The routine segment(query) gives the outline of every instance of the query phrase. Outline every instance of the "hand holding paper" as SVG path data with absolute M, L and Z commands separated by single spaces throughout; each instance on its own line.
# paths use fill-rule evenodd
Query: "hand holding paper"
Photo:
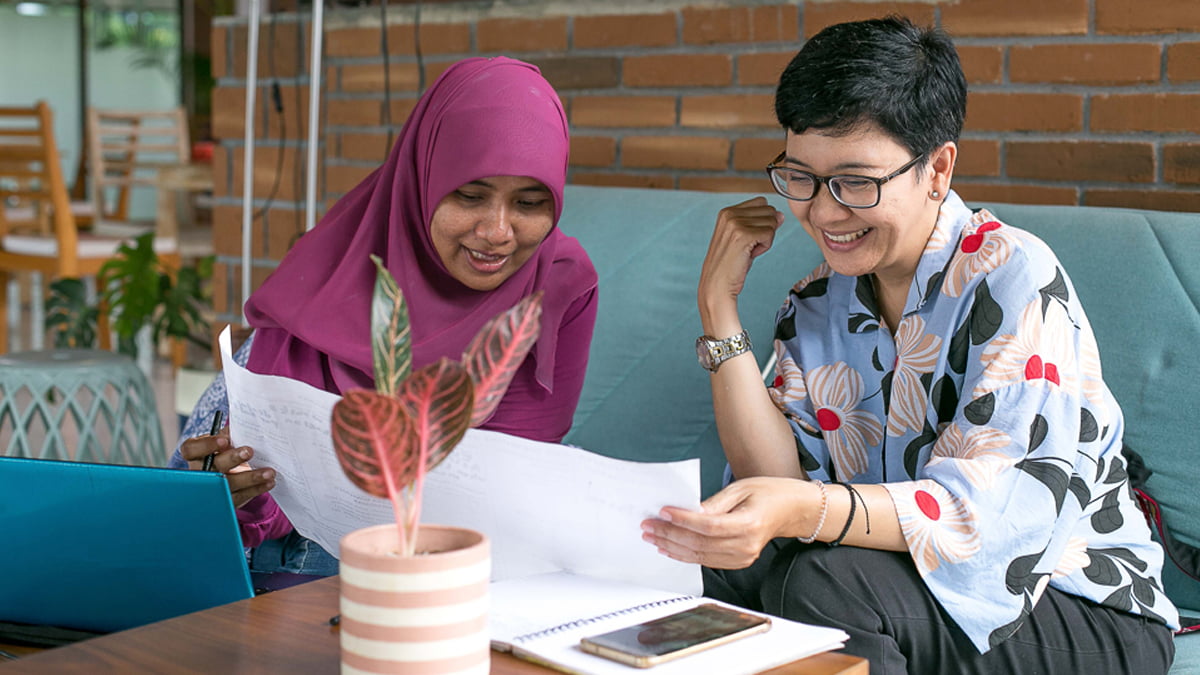
M 699 509 L 699 460 L 652 464 L 617 460 L 563 445 L 537 442 L 488 431 L 470 430 L 456 450 L 426 478 L 423 522 L 469 527 L 487 533 L 493 544 L 493 580 L 564 570 L 699 595 L 702 586 L 699 567 L 670 560 L 641 540 L 640 521 L 655 516 L 664 505 Z M 285 377 L 257 375 L 233 363 L 227 331 L 220 339 L 230 403 L 230 429 L 234 444 L 255 447 L 255 465 L 274 467 L 278 476 L 272 495 L 300 533 L 337 555 L 340 537 L 349 531 L 394 520 L 388 501 L 364 494 L 345 477 L 333 452 L 329 433 L 331 409 L 339 397 Z

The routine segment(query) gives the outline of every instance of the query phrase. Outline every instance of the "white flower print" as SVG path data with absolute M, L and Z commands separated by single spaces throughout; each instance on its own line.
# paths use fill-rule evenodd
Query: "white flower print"
M 1076 359 L 1074 345 L 1074 326 L 1059 303 L 1049 303 L 1043 320 L 1041 300 L 1034 300 L 1025 307 L 1018 320 L 1017 335 L 998 335 L 984 349 L 980 357 L 985 369 L 974 390 L 973 397 L 977 398 L 1014 383 L 1027 382 L 1034 386 L 1054 387 L 1070 394 L 1077 394 Z
M 1013 230 L 994 220 L 982 223 L 973 228 L 974 220 L 964 229 L 957 250 L 948 267 L 943 284 L 943 292 L 950 297 L 959 297 L 968 286 L 971 280 L 998 268 L 1007 262 L 1018 245 L 1019 237 Z
M 958 498 L 934 481 L 923 480 L 914 482 L 885 484 L 896 506 L 901 528 L 910 552 L 920 574 L 925 576 L 938 569 L 941 564 L 956 564 L 972 558 L 980 549 L 981 545 L 975 517 L 965 499 Z
M 929 399 L 921 381 L 921 376 L 934 371 L 942 345 L 942 339 L 936 335 L 927 333 L 924 319 L 917 315 L 911 315 L 901 321 L 895 335 L 895 343 L 897 355 L 892 382 L 887 424 L 888 436 L 900 436 L 908 430 L 921 430 L 924 426 Z
M 1090 560 L 1087 551 L 1087 540 L 1082 537 L 1071 537 L 1056 567 L 1051 576 L 1056 578 L 1068 576 L 1090 564 Z
M 883 437 L 882 425 L 876 416 L 868 412 L 855 409 L 862 400 L 864 385 L 861 375 L 842 361 L 831 365 L 819 366 L 810 372 L 808 380 L 808 390 L 818 425 L 821 429 L 837 474 L 845 481 L 866 471 L 867 465 L 867 449 L 879 444 Z
M 789 409 L 789 405 L 806 401 L 808 396 L 804 375 L 802 370 L 788 351 L 783 341 L 776 340 L 774 345 L 776 357 L 775 376 L 773 383 L 768 389 L 770 395 L 777 408 L 786 413 Z
M 1013 440 L 1004 432 L 998 429 L 982 426 L 972 426 L 966 432 L 955 422 L 944 429 L 931 452 L 927 467 L 933 467 L 950 460 L 966 460 L 957 462 L 956 467 L 971 484 L 983 490 L 991 488 L 999 474 L 1020 460 L 997 450 L 1011 446 Z

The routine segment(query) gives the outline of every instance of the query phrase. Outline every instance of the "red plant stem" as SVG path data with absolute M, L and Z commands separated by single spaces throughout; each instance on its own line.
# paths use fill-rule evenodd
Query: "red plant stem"
M 424 478 L 427 472 L 427 465 L 429 454 L 427 409 L 422 405 L 417 421 L 416 430 L 418 441 L 418 461 L 416 477 L 413 484 L 414 490 L 414 506 L 409 512 L 410 520 L 409 527 L 413 535 L 411 556 L 415 549 L 416 532 L 419 524 L 422 502 Z
M 397 524 L 399 537 L 398 544 L 398 550 L 403 553 L 409 548 L 404 516 L 408 506 L 403 502 L 403 494 L 397 494 L 395 478 L 387 462 L 381 460 L 380 464 L 390 502 L 392 503 L 394 515 Z

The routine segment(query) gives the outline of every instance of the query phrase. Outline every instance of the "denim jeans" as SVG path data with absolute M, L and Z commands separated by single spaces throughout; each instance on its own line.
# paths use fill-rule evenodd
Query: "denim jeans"
M 282 538 L 266 541 L 250 551 L 249 564 L 251 572 L 285 572 L 297 574 L 328 576 L 336 575 L 339 571 L 338 560 L 315 542 L 304 537 L 294 530 L 290 534 Z

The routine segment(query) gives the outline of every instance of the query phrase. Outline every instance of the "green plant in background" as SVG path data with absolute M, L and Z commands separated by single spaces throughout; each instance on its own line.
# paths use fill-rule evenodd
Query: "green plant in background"
M 179 16 L 173 12 L 159 12 L 99 6 L 93 10 L 91 31 L 95 48 L 100 51 L 117 48 L 133 49 L 134 53 L 130 61 L 132 68 L 157 70 L 170 82 L 178 82 L 180 74 L 180 45 Z
M 53 347 L 58 348 L 85 348 L 94 346 L 96 339 L 98 309 L 89 302 L 86 286 L 79 278 L 62 278 L 50 283 L 46 307 L 45 327 L 53 337 Z
M 165 266 L 153 249 L 153 233 L 146 233 L 120 246 L 115 257 L 103 264 L 97 277 L 101 300 L 111 317 L 111 328 L 117 337 L 118 351 L 137 358 L 137 334 L 145 327 L 150 327 L 152 342 L 156 344 L 165 337 L 182 338 L 208 351 L 211 347 L 209 323 L 204 310 L 212 304 L 205 284 L 212 277 L 213 257 L 207 256 L 173 273 Z M 95 346 L 99 308 L 87 302 L 82 282 L 76 279 L 64 279 L 52 283 L 46 304 L 47 314 L 45 326 L 52 333 L 54 345 L 83 348 Z
M 117 256 L 102 266 L 98 278 L 102 298 L 112 317 L 112 327 L 118 338 L 118 351 L 136 357 L 135 337 L 144 326 L 151 326 L 153 343 L 157 343 L 165 336 L 182 338 L 207 348 L 210 340 L 198 336 L 207 334 L 208 323 L 201 310 L 211 302 L 202 285 L 212 274 L 213 260 L 211 256 L 199 260 L 194 267 L 182 267 L 173 277 L 153 250 L 153 232 L 137 237 L 133 247 L 126 242 L 119 247 Z

